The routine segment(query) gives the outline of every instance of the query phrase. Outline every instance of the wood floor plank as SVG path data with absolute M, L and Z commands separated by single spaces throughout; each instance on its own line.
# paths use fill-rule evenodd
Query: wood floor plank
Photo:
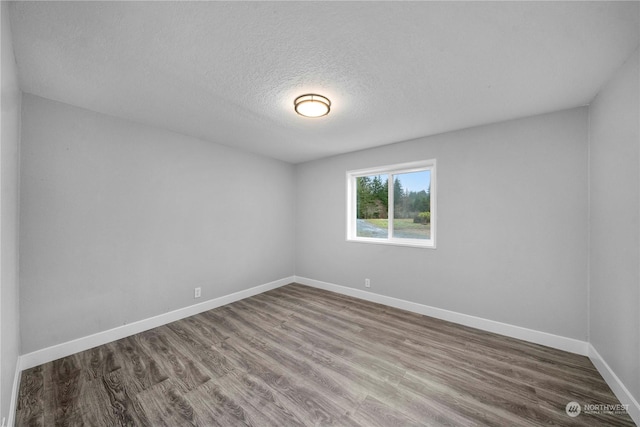
M 106 416 L 103 414 L 109 414 L 113 416 L 105 425 L 137 426 L 146 426 L 150 425 L 145 413 L 134 398 L 127 385 L 127 378 L 124 374 L 122 368 L 113 369 L 110 363 L 111 357 L 107 354 L 105 370 L 102 375 L 102 385 L 108 398 L 109 406 L 104 410 L 100 412 L 100 417 L 104 420 Z M 96 416 L 96 409 L 107 403 L 106 400 L 96 401 L 90 406 L 91 410 L 84 413 L 90 413 Z
M 232 372 L 226 376 L 215 379 L 192 391 L 187 395 L 188 399 L 200 404 L 193 405 L 199 408 L 207 408 L 201 412 L 203 417 L 213 417 L 215 422 L 205 422 L 205 425 L 214 425 L 218 423 L 224 425 L 275 426 L 303 425 L 301 421 L 288 409 L 281 396 L 264 386 L 254 377 L 245 373 Z
M 208 341 L 207 334 L 202 328 L 194 327 L 194 324 L 189 322 L 174 322 L 165 326 L 175 334 L 180 344 L 192 354 L 208 372 L 211 378 L 221 377 L 227 374 L 233 370 L 233 366 L 231 366 L 223 354 L 213 345 L 216 341 Z
M 129 415 L 119 404 L 113 405 L 112 396 L 105 386 L 105 376 L 109 376 L 122 368 L 114 359 L 114 354 L 110 346 L 100 346 L 74 355 L 78 358 L 81 371 L 80 391 L 78 399 L 78 408 L 81 408 L 81 416 L 83 424 L 104 427 L 121 424 L 120 420 L 129 419 Z M 119 380 L 106 382 L 111 385 L 120 384 Z
M 206 382 L 211 378 L 196 360 L 186 355 L 187 352 L 183 346 L 177 346 L 172 343 L 168 332 L 170 329 L 164 326 L 137 334 L 137 343 L 143 348 L 154 354 L 155 358 L 165 375 L 169 375 L 182 387 L 184 391 L 190 390 Z
M 211 380 L 188 393 L 185 397 L 193 404 L 197 420 L 196 425 L 245 426 L 255 426 L 259 425 L 257 420 L 252 417 L 248 412 L 246 402 L 242 399 L 238 399 L 231 393 L 226 385 L 225 377 L 220 377 L 214 380 Z
M 570 400 L 584 404 L 619 404 L 618 400 L 588 358 L 343 295 L 296 284 L 292 284 L 23 371 L 17 403 L 16 426 L 323 426 L 327 425 L 372 427 L 396 425 L 445 426 L 635 426 L 628 414 L 585 413 L 571 419 L 564 410 Z
M 380 388 L 382 393 L 389 392 L 402 378 L 406 371 L 388 363 L 384 364 L 380 361 L 363 352 L 341 348 L 337 352 L 335 347 L 329 347 L 328 351 L 326 345 L 310 339 L 309 343 L 297 348 L 296 352 L 315 365 L 323 367 L 323 369 L 332 371 L 336 377 L 354 387 L 366 386 L 368 392 Z M 286 336 L 291 339 L 292 334 Z
M 284 324 L 280 327 L 287 340 L 293 340 L 310 345 L 327 353 L 341 358 L 347 360 L 364 369 L 371 374 L 384 379 L 384 381 L 393 384 L 399 383 L 406 370 L 397 363 L 393 357 L 387 358 L 376 357 L 376 352 L 370 347 L 358 342 L 356 334 L 347 342 L 325 333 L 331 328 L 325 329 L 324 334 L 319 329 L 312 329 L 304 326 L 299 323 L 291 322 L 291 324 Z
M 377 425 L 414 427 L 425 426 L 424 420 L 420 421 L 412 419 L 398 409 L 388 406 L 374 398 L 369 396 L 365 400 L 354 415 L 349 418 L 359 425 Z
M 140 393 L 136 397 L 140 406 L 147 415 L 149 425 L 154 426 L 164 426 L 168 427 L 181 426 L 190 426 L 207 425 L 205 424 L 199 424 L 192 405 L 183 395 L 182 388 L 176 381 L 169 379 L 153 386 L 146 390 Z
M 243 342 L 259 351 L 263 359 L 269 361 L 273 365 L 280 366 L 297 373 L 304 377 L 304 382 L 309 383 L 312 387 L 321 389 L 335 402 L 349 408 L 355 405 L 366 396 L 354 393 L 355 388 L 345 388 L 340 384 L 345 380 L 341 374 L 331 370 L 321 363 L 310 363 L 307 354 L 299 351 L 301 343 L 291 339 L 287 336 L 272 334 L 271 329 L 264 329 L 231 309 L 227 313 L 227 318 L 230 323 L 237 323 L 252 331 L 253 340 Z
M 303 422 L 290 409 L 282 395 L 265 386 L 265 384 L 255 377 L 246 373 L 240 372 L 234 372 L 229 374 L 228 379 L 229 388 L 233 389 L 235 393 L 243 398 L 250 407 L 248 410 L 253 413 L 256 418 L 261 415 L 260 425 L 267 425 L 272 424 L 276 426 L 295 425 L 303 425 Z
M 257 306 L 251 303 L 251 299 L 247 299 L 245 300 L 241 300 L 231 305 L 227 306 L 227 308 L 242 313 L 242 315 L 248 317 L 256 324 L 258 324 L 267 329 L 277 326 L 289 320 L 290 320 L 290 315 L 286 316 L 281 316 L 278 312 L 274 312 L 263 306 Z
M 345 414 L 348 403 L 339 398 L 336 404 L 336 397 L 328 393 L 325 388 L 316 387 L 314 382 L 307 380 L 305 371 L 297 371 L 290 366 L 281 365 L 273 362 L 279 356 L 272 353 L 273 349 L 262 347 L 262 351 L 254 345 L 250 345 L 239 338 L 231 338 L 224 343 L 225 349 L 228 353 L 244 371 L 259 378 L 272 389 L 284 396 L 289 400 L 292 412 L 302 419 L 313 424 L 335 425 L 337 418 Z
M 21 384 L 17 400 L 17 415 L 16 424 L 19 425 L 34 427 L 44 426 L 44 378 L 42 365 L 23 371 L 21 379 Z
M 417 395 L 430 402 L 437 402 L 444 406 L 451 412 L 467 419 L 474 420 L 481 425 L 493 425 L 497 426 L 510 425 L 529 426 L 547 424 L 544 420 L 540 423 L 532 422 L 531 416 L 537 409 L 537 402 L 527 402 L 529 405 L 506 399 L 487 390 L 484 394 L 477 392 L 483 385 L 466 382 L 467 388 L 460 382 L 460 378 L 439 375 L 431 376 L 422 372 L 409 372 L 399 386 L 406 392 L 410 392 Z M 446 382 L 441 379 L 450 378 Z
M 112 343 L 120 357 L 122 361 L 123 368 L 127 373 L 130 385 L 132 383 L 132 390 L 136 392 L 140 392 L 149 388 L 152 386 L 168 379 L 169 376 L 161 372 L 158 362 L 154 358 L 152 354 L 143 349 L 133 337 L 128 337 Z M 96 349 L 99 349 L 108 346 L 101 346 Z
M 81 410 L 78 406 L 78 399 L 80 395 L 80 390 L 81 370 L 76 361 L 76 355 L 74 355 L 53 361 L 50 369 L 53 393 L 51 401 L 53 408 L 53 424 L 58 425 L 66 425 L 73 426 L 82 425 Z

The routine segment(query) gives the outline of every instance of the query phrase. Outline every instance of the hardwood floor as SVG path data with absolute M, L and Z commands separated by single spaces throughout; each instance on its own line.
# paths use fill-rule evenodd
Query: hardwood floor
M 314 426 L 527 426 L 546 425 L 579 426 L 635 426 L 628 415 L 582 413 L 573 419 L 564 410 L 570 400 L 584 404 L 615 404 L 619 403 L 588 358 L 317 289 L 293 284 L 24 371 L 22 375 L 16 418 L 18 426 Z

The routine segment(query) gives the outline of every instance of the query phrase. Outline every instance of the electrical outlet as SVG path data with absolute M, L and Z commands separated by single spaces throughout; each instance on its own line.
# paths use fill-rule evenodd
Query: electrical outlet
M 370 288 L 371 285 L 370 280 L 371 279 L 366 278 L 365 281 L 365 287 Z
M 196 287 L 194 290 L 194 298 L 200 298 L 201 296 L 201 287 Z

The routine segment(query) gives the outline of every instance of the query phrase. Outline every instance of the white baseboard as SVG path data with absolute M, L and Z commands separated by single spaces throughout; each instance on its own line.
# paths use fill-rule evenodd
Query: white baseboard
M 16 367 L 15 371 L 13 384 L 8 417 L 7 421 L 6 426 L 13 426 L 15 423 L 15 415 L 16 411 L 17 399 L 20 383 L 21 373 L 22 370 L 21 365 L 21 357 L 19 356 L 16 362 Z
M 295 281 L 298 283 L 362 299 L 417 313 L 463 325 L 503 335 L 585 356 L 588 354 L 588 346 L 587 342 L 508 324 L 473 316 L 412 302 L 356 289 L 303 277 L 295 276 Z
M 343 286 L 298 276 L 291 276 L 170 312 L 57 345 L 20 356 L 17 361 L 7 425 L 11 426 L 14 422 L 21 372 L 26 369 L 138 333 L 218 307 L 274 289 L 294 282 L 370 301 L 499 334 L 582 355 L 588 356 L 622 404 L 628 405 L 630 417 L 640 426 L 640 405 L 592 345 L 586 342 L 517 326 L 438 308 Z
M 27 369 L 101 345 L 175 321 L 252 296 L 286 285 L 295 281 L 293 276 L 285 278 L 220 297 L 216 298 L 149 318 L 84 337 L 32 352 L 20 356 L 20 366 L 21 370 Z
M 637 425 L 640 426 L 640 405 L 607 363 L 597 351 L 593 345 L 589 343 L 589 349 L 588 356 L 612 390 L 620 402 L 621 404 L 628 405 L 628 413 Z

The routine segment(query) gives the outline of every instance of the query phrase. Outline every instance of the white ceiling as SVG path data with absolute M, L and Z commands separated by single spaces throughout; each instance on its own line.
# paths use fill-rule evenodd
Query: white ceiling
M 11 5 L 11 22 L 21 87 L 25 92 L 296 163 L 332 155 L 473 126 L 588 104 L 611 74 L 634 52 L 640 40 L 639 2 L 597 2 L 79 2 L 20 2 Z M 309 91 L 329 96 L 333 104 L 331 114 L 321 119 L 305 119 L 293 113 L 293 98 Z

